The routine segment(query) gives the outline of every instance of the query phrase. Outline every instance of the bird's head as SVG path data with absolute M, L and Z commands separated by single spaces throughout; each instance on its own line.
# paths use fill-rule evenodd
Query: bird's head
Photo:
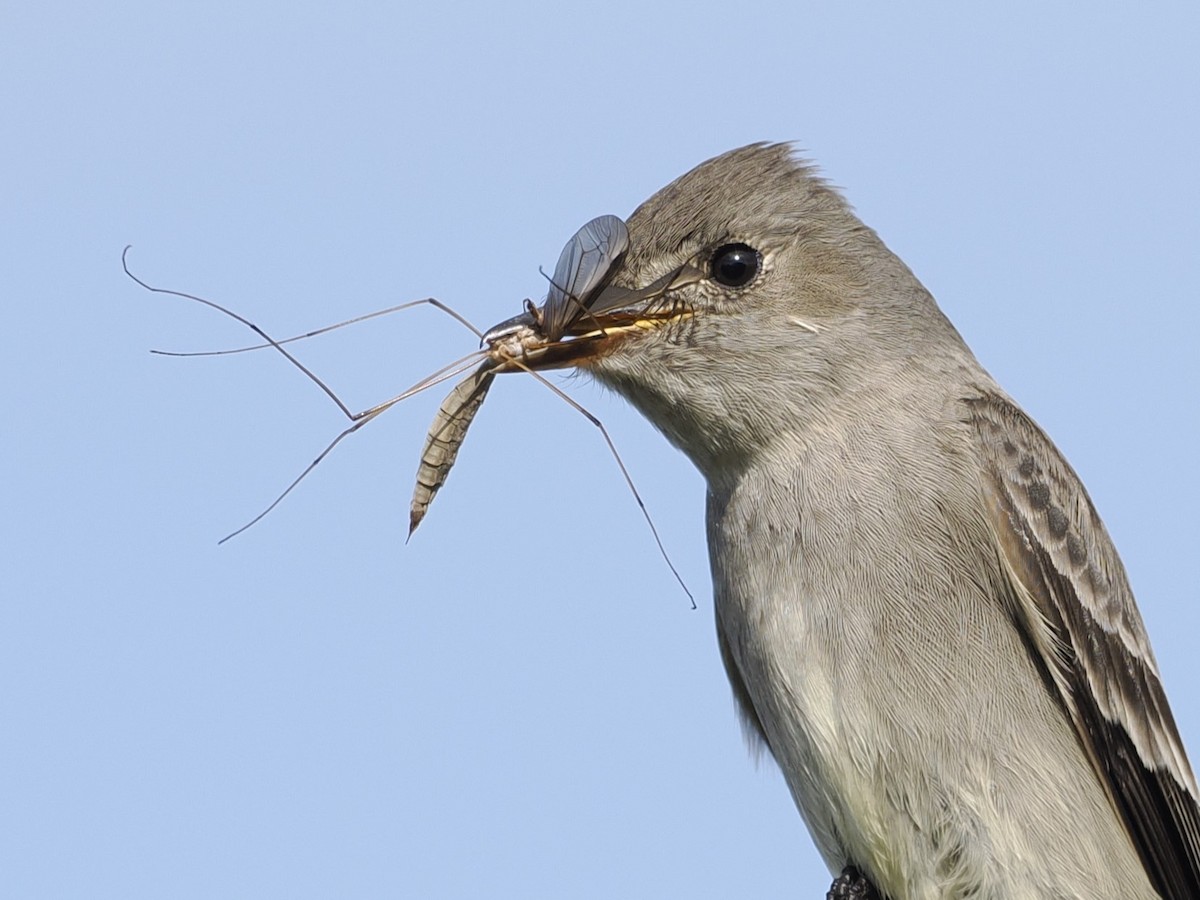
M 754 144 L 705 162 L 656 193 L 631 215 L 626 226 L 612 216 L 585 225 L 564 250 L 546 304 L 491 329 L 486 340 L 531 368 L 579 367 L 626 397 L 709 476 L 737 466 L 855 391 L 870 390 L 889 370 L 927 351 L 929 342 L 960 345 L 954 332 L 914 276 L 853 213 L 844 199 L 784 144 Z

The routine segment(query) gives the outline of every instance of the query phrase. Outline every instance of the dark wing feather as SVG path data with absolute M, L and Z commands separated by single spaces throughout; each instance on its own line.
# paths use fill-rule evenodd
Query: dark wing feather
M 1196 784 L 1166 698 L 1154 658 L 1123 567 L 1107 533 L 1077 476 L 1038 426 L 1006 398 L 991 392 L 967 401 L 970 421 L 976 430 L 990 514 L 1001 557 L 1012 582 L 1016 618 L 1112 800 L 1123 819 L 1153 884 L 1167 900 L 1200 899 L 1200 819 Z

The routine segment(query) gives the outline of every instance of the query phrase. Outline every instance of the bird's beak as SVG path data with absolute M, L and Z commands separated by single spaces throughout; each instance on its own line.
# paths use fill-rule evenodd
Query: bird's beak
M 671 296 L 672 292 L 701 280 L 705 273 L 688 263 L 643 288 L 631 288 L 609 285 L 579 304 L 579 310 L 560 339 L 548 340 L 542 330 L 542 308 L 528 305 L 524 313 L 495 325 L 484 334 L 482 341 L 498 365 L 498 371 L 519 371 L 583 366 L 613 351 L 631 335 L 690 317 L 692 309 Z

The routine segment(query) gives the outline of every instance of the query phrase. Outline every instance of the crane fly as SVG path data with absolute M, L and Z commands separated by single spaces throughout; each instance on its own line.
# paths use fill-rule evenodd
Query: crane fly
M 527 350 L 560 340 L 567 328 L 587 314 L 588 306 L 608 282 L 630 243 L 625 222 L 616 216 L 605 215 L 586 223 L 565 245 L 557 262 L 545 303 L 540 310 L 527 300 L 525 314 L 494 328 L 480 338 L 488 347 L 489 357 L 473 372 L 455 386 L 439 408 L 425 441 L 410 507 L 409 538 L 422 521 L 435 495 L 447 479 L 467 432 L 491 386 L 497 369 L 524 356 Z
M 455 385 L 437 410 L 423 446 L 410 507 L 409 538 L 415 530 L 450 473 L 467 433 L 497 374 L 520 371 L 537 378 L 599 429 L 647 523 L 662 557 L 695 608 L 694 598 L 668 556 L 652 520 L 606 428 L 599 420 L 537 371 L 583 364 L 601 342 L 651 321 L 682 317 L 668 292 L 698 281 L 702 274 L 694 265 L 686 265 L 642 289 L 620 288 L 611 283 L 630 244 L 625 221 L 609 214 L 589 221 L 567 242 L 558 259 L 546 298 L 540 307 L 526 299 L 523 312 L 482 333 L 450 307 L 431 297 L 403 304 L 278 341 L 250 320 L 210 300 L 182 292 L 151 286 L 128 269 L 127 246 L 121 260 L 126 274 L 144 289 L 198 302 L 236 320 L 253 331 L 263 343 L 227 350 L 186 353 L 153 351 L 162 355 L 181 356 L 219 355 L 273 347 L 321 389 L 351 422 L 261 513 L 221 540 L 221 544 L 244 531 L 271 512 L 342 440 L 406 398 L 466 372 L 466 377 Z M 322 380 L 295 357 L 284 345 L 340 327 L 419 305 L 431 305 L 459 321 L 480 338 L 480 349 L 433 373 L 405 391 L 373 407 L 355 413 Z

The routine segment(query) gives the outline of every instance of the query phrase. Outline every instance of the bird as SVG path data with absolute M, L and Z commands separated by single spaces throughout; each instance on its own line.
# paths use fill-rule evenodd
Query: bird
M 695 465 L 706 482 L 706 526 L 719 650 L 746 736 L 773 756 L 834 882 L 827 896 L 900 899 L 1200 898 L 1200 815 L 1198 791 L 1125 570 L 1083 484 L 1048 436 L 988 374 L 916 276 L 791 144 L 757 142 L 706 161 L 655 193 L 629 216 L 619 241 L 588 263 L 588 292 L 541 311 L 528 305 L 522 328 L 536 332 L 543 312 L 555 312 L 554 339 L 525 341 L 522 369 L 576 368 L 626 399 Z M 514 334 L 510 319 L 495 334 Z

